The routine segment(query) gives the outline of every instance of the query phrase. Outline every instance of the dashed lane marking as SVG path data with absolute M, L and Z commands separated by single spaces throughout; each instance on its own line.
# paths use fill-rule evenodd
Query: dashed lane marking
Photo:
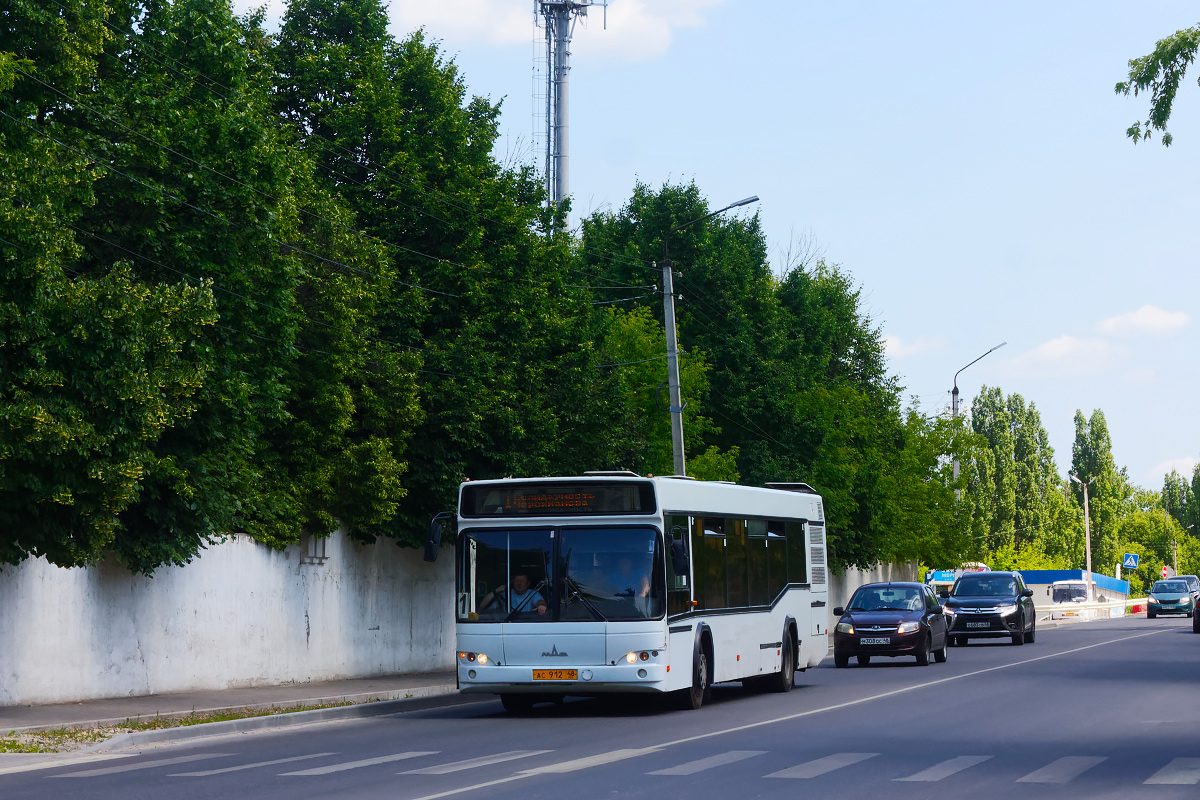
M 435 755 L 441 751 L 413 751 L 372 758 L 336 764 L 311 769 L 285 773 L 281 773 L 282 776 L 316 776 L 329 774 L 424 756 Z
M 1042 768 L 1019 778 L 1016 782 L 1029 783 L 1065 784 L 1089 769 L 1104 761 L 1106 757 L 1094 757 L 1071 756 L 1061 758 Z
M 796 766 L 768 774 L 763 777 L 770 778 L 806 779 L 819 776 L 829 772 L 855 764 L 878 755 L 878 753 L 840 753 L 810 761 Z
M 648 775 L 664 775 L 668 776 L 691 775 L 701 771 L 733 763 L 763 754 L 768 751 L 747 751 L 736 750 L 708 757 L 689 762 L 673 767 L 649 772 Z
M 1200 758 L 1175 758 L 1143 783 L 1148 784 L 1193 785 L 1200 782 Z
M 335 753 L 316 753 L 311 754 L 260 762 L 204 771 L 171 774 L 167 777 L 202 777 L 275 765 L 335 755 Z
M 236 754 L 218 753 L 196 754 L 165 759 L 159 759 L 77 772 L 51 776 L 47 778 L 75 778 L 96 777 L 106 775 L 154 768 L 215 758 L 231 757 Z
M 932 782 L 938 781 L 990 759 L 992 755 L 965 755 L 949 759 L 909 776 L 893 779 L 897 781 Z
M 554 752 L 551 750 L 520 750 L 475 758 L 429 767 L 405 771 L 397 774 L 416 774 L 437 775 L 446 774 L 533 756 Z

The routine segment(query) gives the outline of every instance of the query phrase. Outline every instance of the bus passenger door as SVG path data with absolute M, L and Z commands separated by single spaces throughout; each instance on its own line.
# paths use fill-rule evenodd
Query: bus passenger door
M 691 601 L 692 597 L 691 562 L 689 548 L 689 518 L 682 516 L 667 516 L 665 520 L 664 543 L 666 548 L 667 592 L 667 615 L 671 617 L 686 613 L 692 609 Z

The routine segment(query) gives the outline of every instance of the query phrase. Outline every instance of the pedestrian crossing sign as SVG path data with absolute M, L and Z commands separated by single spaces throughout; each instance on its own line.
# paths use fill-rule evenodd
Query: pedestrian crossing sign
M 1123 567 L 1132 569 L 1136 569 L 1138 566 L 1139 558 L 1139 554 L 1124 553 Z

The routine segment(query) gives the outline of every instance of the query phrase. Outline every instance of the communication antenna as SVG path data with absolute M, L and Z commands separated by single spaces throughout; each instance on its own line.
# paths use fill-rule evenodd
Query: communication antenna
M 590 6 L 599 5 L 606 11 L 608 0 L 534 0 L 535 48 L 540 44 L 535 32 L 540 28 L 544 31 L 544 49 L 542 54 L 534 54 L 534 133 L 535 153 L 544 153 L 543 167 L 549 205 L 560 205 L 569 196 L 569 98 L 570 44 L 578 17 L 585 17 Z

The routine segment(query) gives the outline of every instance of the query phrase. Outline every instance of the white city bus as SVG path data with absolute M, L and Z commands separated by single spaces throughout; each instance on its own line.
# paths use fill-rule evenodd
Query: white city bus
M 458 684 L 462 692 L 499 694 L 507 711 L 522 711 L 539 701 L 571 695 L 675 692 L 682 707 L 699 708 L 709 695 L 712 683 L 738 680 L 776 691 L 790 691 L 795 670 L 817 665 L 827 653 L 826 542 L 822 499 L 805 484 L 774 484 L 761 488 L 669 477 L 645 477 L 624 473 L 589 473 L 581 477 L 475 481 L 461 484 L 455 553 Z

